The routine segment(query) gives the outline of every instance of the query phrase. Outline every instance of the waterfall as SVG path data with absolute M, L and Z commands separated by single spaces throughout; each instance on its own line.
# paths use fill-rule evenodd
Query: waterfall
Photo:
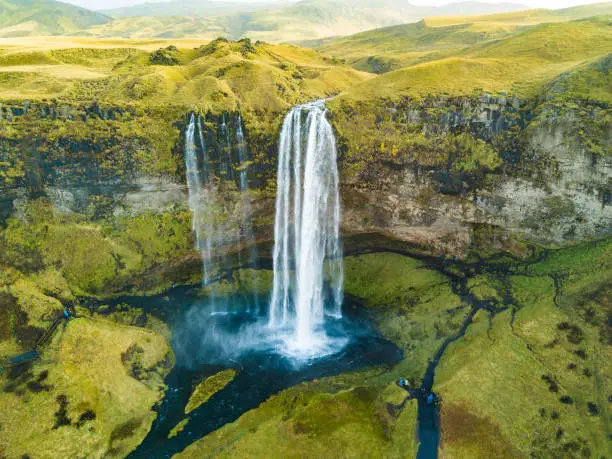
M 225 158 L 223 159 L 220 158 L 221 166 L 221 170 L 225 178 L 229 179 L 234 180 L 234 171 L 232 165 L 232 151 L 229 130 L 226 121 L 225 113 L 222 114 L 221 134 L 223 135 L 225 143 L 224 152 Z
M 192 228 L 196 236 L 196 247 L 202 256 L 203 264 L 203 285 L 208 286 L 213 280 L 210 275 L 211 267 L 224 262 L 218 255 L 228 243 L 241 248 L 244 241 L 249 245 L 249 261 L 254 262 L 257 258 L 257 252 L 252 224 L 252 208 L 248 180 L 248 155 L 241 115 L 238 115 L 235 139 L 231 136 L 224 114 L 220 126 L 221 142 L 223 146 L 219 151 L 219 175 L 226 177 L 226 186 L 221 185 L 213 164 L 218 159 L 209 156 L 205 139 L 201 117 L 192 114 L 185 132 L 185 159 L 189 198 L 189 205 L 193 218 Z M 239 163 L 237 170 L 239 190 L 233 189 L 234 179 L 233 166 L 231 152 L 233 148 L 237 152 Z M 232 217 L 240 219 L 238 235 L 231 230 L 232 221 L 228 218 L 231 212 Z M 228 204 L 218 197 L 220 192 L 235 196 L 232 204 Z M 258 308 L 258 299 L 255 293 L 249 303 Z M 238 255 L 238 265 L 242 264 L 242 257 L 240 249 Z M 211 286 L 211 296 L 216 297 L 214 287 Z M 201 158 L 198 157 L 198 143 L 201 150 Z
M 248 153 L 246 145 L 241 115 L 239 111 L 237 123 L 236 137 L 239 165 L 239 186 L 242 198 L 243 225 L 244 237 L 245 241 L 249 246 L 249 257 L 252 263 L 256 264 L 258 256 L 258 252 L 252 222 L 252 206 L 249 192 L 248 175 Z M 252 305 L 259 311 L 259 300 L 257 292 L 252 295 Z M 259 277 L 256 270 L 253 275 L 254 282 L 258 282 Z
M 203 181 L 207 183 L 210 179 L 211 170 L 208 157 L 207 156 L 207 151 L 202 129 L 202 122 L 201 117 L 199 114 L 197 123 L 198 133 L 199 138 L 202 151 L 202 158 L 203 166 L 202 171 Z
M 275 240 L 273 256 L 273 288 L 268 325 L 273 328 L 290 329 L 292 337 L 292 346 L 305 350 L 317 347 L 324 333 L 322 329 L 326 315 L 341 316 L 343 274 L 342 265 L 342 248 L 339 234 L 340 218 L 339 182 L 337 166 L 337 154 L 334 133 L 326 117 L 326 110 L 323 100 L 295 107 L 286 116 L 280 133 L 274 234 Z
M 192 229 L 196 236 L 196 248 L 201 253 L 203 265 L 203 286 L 208 282 L 208 263 L 210 256 L 210 239 L 203 236 L 203 226 L 201 209 L 202 199 L 202 183 L 198 164 L 198 160 L 195 141 L 195 137 L 196 123 L 195 115 L 192 114 L 187 128 L 185 132 L 185 158 L 186 174 L 188 189 L 188 201 L 189 207 L 192 213 Z
M 239 112 L 238 118 L 236 134 L 238 157 L 240 163 L 239 172 L 239 182 L 240 190 L 243 192 L 248 190 L 248 165 L 247 161 L 248 157 L 243 129 L 242 122 L 241 114 Z

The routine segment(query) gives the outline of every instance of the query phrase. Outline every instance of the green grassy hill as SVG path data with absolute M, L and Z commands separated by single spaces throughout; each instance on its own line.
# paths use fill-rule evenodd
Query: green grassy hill
M 73 101 L 95 101 L 117 104 L 136 104 L 145 106 L 178 105 L 182 106 L 195 105 L 205 108 L 234 109 L 240 105 L 258 109 L 283 109 L 297 102 L 333 95 L 369 76 L 310 50 L 291 45 L 253 44 L 249 41 L 231 42 L 221 39 L 205 44 L 195 41 L 175 41 L 179 48 L 163 48 L 167 43 L 160 41 L 148 41 L 67 39 L 57 40 L 42 39 L 38 40 L 14 40 L 14 47 L 6 46 L 0 54 L 0 98 L 13 100 L 55 98 Z M 161 46 L 163 50 L 150 53 Z
M 467 2 L 438 8 L 415 6 L 399 0 L 360 0 L 356 1 L 342 0 L 303 0 L 294 4 L 277 8 L 257 9 L 257 5 L 249 12 L 218 13 L 199 16 L 202 7 L 185 9 L 182 2 L 176 2 L 176 8 L 165 3 L 165 9 L 158 4 L 141 5 L 132 10 L 143 17 L 120 17 L 111 23 L 98 27 L 90 28 L 85 32 L 91 36 L 154 37 L 191 37 L 208 38 L 221 35 L 233 39 L 248 37 L 255 40 L 264 40 L 270 42 L 295 42 L 309 39 L 352 34 L 370 29 L 397 24 L 417 21 L 426 16 L 455 14 L 466 11 L 493 12 L 519 10 L 521 5 L 509 3 L 491 5 L 477 2 Z
M 48 0 L 0 0 L 0 37 L 31 36 L 56 35 L 73 33 L 93 25 L 103 24 L 109 22 L 111 18 L 102 14 L 64 3 Z
M 497 92 L 510 92 L 521 95 L 530 95 L 544 84 L 560 74 L 612 53 L 612 37 L 609 17 L 603 17 L 564 23 L 543 24 L 519 32 L 504 39 L 472 46 L 444 58 L 390 72 L 351 88 L 340 98 L 363 100 L 378 98 L 395 98 L 403 96 L 419 97 L 432 93 L 453 95 L 470 94 L 476 91 Z
M 375 73 L 382 73 L 420 63 L 438 59 L 448 54 L 481 42 L 506 37 L 516 30 L 516 26 L 501 26 L 481 27 L 475 24 L 462 24 L 440 27 L 429 26 L 427 21 L 423 20 L 417 23 L 378 29 L 335 40 L 330 43 L 319 46 L 316 49 L 327 54 L 344 59 L 352 66 L 358 69 Z
M 162 2 L 146 2 L 130 6 L 101 10 L 102 13 L 115 18 L 131 17 L 154 16 L 160 17 L 177 16 L 183 16 L 202 17 L 245 12 L 250 12 L 263 9 L 269 9 L 282 6 L 282 2 L 273 0 L 267 1 L 246 2 L 224 1 L 211 1 L 203 2 L 199 0 L 173 0 Z
M 102 38 L 112 37 L 123 38 L 197 38 L 203 40 L 211 40 L 220 36 L 231 36 L 231 22 L 222 17 L 214 18 L 203 18 L 184 16 L 174 16 L 168 17 L 152 16 L 150 17 L 123 17 L 104 24 L 97 25 L 80 31 L 75 35 Z
M 363 32 L 352 36 L 311 43 L 316 49 L 335 57 L 344 59 L 352 66 L 360 70 L 377 73 L 383 73 L 417 64 L 452 56 L 461 50 L 477 44 L 501 39 L 520 32 L 539 23 L 560 22 L 600 15 L 612 14 L 612 2 L 558 10 L 529 10 L 521 12 L 478 16 L 432 17 L 415 24 L 406 24 Z
M 495 14 L 472 15 L 440 17 L 442 16 L 427 18 L 428 24 L 435 27 L 469 23 L 489 23 L 512 25 L 535 25 L 546 22 L 563 22 L 595 16 L 608 15 L 612 14 L 612 2 L 602 2 L 561 9 L 549 10 L 551 9 L 535 9 Z

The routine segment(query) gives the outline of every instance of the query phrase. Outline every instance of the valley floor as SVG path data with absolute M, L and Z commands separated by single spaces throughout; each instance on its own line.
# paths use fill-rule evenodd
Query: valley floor
M 377 367 L 303 383 L 278 393 L 259 406 L 188 447 L 179 457 L 415 457 L 418 450 L 418 403 L 395 384 L 399 378 L 410 379 L 412 386 L 431 386 L 442 397 L 440 457 L 598 457 L 608 455 L 610 429 L 607 414 L 612 394 L 611 367 L 610 292 L 612 242 L 609 238 L 554 250 L 534 247 L 530 258 L 521 260 L 504 255 L 458 262 L 419 255 L 401 248 L 395 241 L 345 257 L 346 294 L 360 302 L 383 335 L 404 350 L 404 360 L 391 367 Z M 163 378 L 173 363 L 162 322 L 133 310 L 97 305 L 94 314 L 85 309 L 57 335 L 39 362 L 21 372 L 11 368 L 1 376 L 0 450 L 7 458 L 20 456 L 123 457 L 143 439 L 156 414 L 150 409 L 163 395 Z M 251 276 L 235 273 L 227 293 L 245 288 Z M 129 325 L 137 316 L 140 328 Z M 3 340 L 3 355 L 11 352 Z

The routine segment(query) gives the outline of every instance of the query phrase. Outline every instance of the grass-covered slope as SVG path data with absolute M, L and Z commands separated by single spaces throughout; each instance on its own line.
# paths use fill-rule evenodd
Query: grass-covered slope
M 0 0 L 0 37 L 57 35 L 74 33 L 93 25 L 103 24 L 112 20 L 108 16 L 54 0 Z
M 121 12 L 118 19 L 107 25 L 87 29 L 84 33 L 100 36 L 149 37 L 208 37 L 213 34 L 235 39 L 247 37 L 276 43 L 350 34 L 388 25 L 417 21 L 425 16 L 458 14 L 464 12 L 494 13 L 522 9 L 521 5 L 511 3 L 495 4 L 468 2 L 437 7 L 416 6 L 398 0 L 360 0 L 356 1 L 340 0 L 303 0 L 292 4 L 270 4 L 265 9 L 263 4 L 254 4 L 250 11 L 245 11 L 243 6 L 237 7 L 223 15 L 217 4 L 195 5 L 191 8 L 180 2 L 175 6 L 169 3 L 142 5 L 131 8 L 132 13 Z M 226 5 L 223 9 L 230 10 L 232 5 Z
M 479 24 L 462 24 L 439 27 L 433 27 L 429 25 L 428 20 L 423 20 L 417 23 L 394 26 L 365 32 L 348 37 L 335 40 L 317 47 L 318 51 L 343 59 L 352 66 L 358 69 L 375 73 L 383 73 L 423 62 L 439 59 L 480 42 L 502 38 L 512 33 L 517 28 L 513 26 L 491 26 Z
M 143 50 L 147 45 L 160 46 L 159 42 L 114 41 L 97 43 L 76 38 L 72 49 L 62 40 L 57 49 L 44 41 L 26 41 L 24 46 L 17 40 L 14 45 L 5 47 L 0 55 L 0 98 L 11 100 L 57 98 L 72 101 L 95 101 L 99 103 L 124 104 L 132 103 L 148 107 L 171 105 L 179 106 L 198 105 L 204 108 L 234 109 L 241 105 L 251 108 L 283 109 L 297 102 L 333 95 L 363 79 L 367 76 L 310 50 L 289 45 L 252 44 L 249 40 L 234 43 L 219 39 L 196 47 L 192 41 L 184 48 L 170 48 L 154 53 Z
M 522 12 L 476 16 L 440 17 L 429 17 L 422 21 L 414 24 L 406 24 L 373 30 L 346 37 L 326 40 L 322 43 L 311 42 L 316 49 L 332 56 L 343 59 L 355 68 L 376 73 L 383 73 L 421 63 L 461 54 L 462 49 L 468 51 L 476 44 L 500 40 L 513 34 L 519 34 L 526 29 L 542 23 L 554 23 L 612 14 L 612 2 L 559 10 L 527 10 Z
M 600 3 L 594 3 L 573 7 L 553 10 L 545 9 L 535 9 L 495 14 L 490 14 L 466 16 L 461 16 L 433 17 L 427 18 L 428 23 L 432 26 L 436 27 L 469 23 L 477 23 L 522 26 L 535 25 L 543 23 L 571 21 L 596 16 L 608 15 L 612 14 L 612 2 L 602 2 Z
M 27 365 L 7 370 L 0 378 L 0 426 L 0 453 L 5 457 L 124 457 L 142 441 L 156 416 L 152 408 L 163 396 L 165 386 L 163 381 L 172 365 L 172 353 L 169 345 L 163 336 L 147 330 L 122 325 L 102 319 L 77 318 L 59 329 L 52 344 L 45 350 L 40 361 L 35 366 Z
M 262 9 L 270 9 L 279 6 L 279 0 L 259 0 L 251 2 L 229 1 L 220 0 L 203 2 L 199 0 L 172 0 L 166 1 L 146 2 L 108 9 L 100 10 L 102 13 L 114 18 L 152 16 L 156 17 L 179 16 L 203 17 L 218 16 L 224 14 L 241 13 L 250 12 Z
M 351 88 L 342 97 L 361 100 L 410 96 L 420 97 L 427 94 L 468 95 L 481 91 L 492 93 L 507 92 L 518 95 L 531 96 L 546 82 L 564 72 L 612 52 L 612 39 L 609 16 L 571 22 L 544 24 L 516 33 L 506 38 L 488 43 L 478 44 L 453 54 L 452 56 L 390 72 Z
M 435 388 L 443 396 L 442 417 L 442 452 L 444 457 L 504 457 L 513 455 L 539 457 L 599 457 L 608 455 L 610 429 L 607 414 L 610 405 L 612 346 L 609 321 L 612 265 L 612 247 L 609 240 L 553 251 L 537 263 L 510 270 L 492 290 L 512 303 L 512 310 L 493 316 L 490 312 L 480 311 L 464 337 L 450 345 L 440 363 Z M 492 267 L 486 270 L 494 276 Z

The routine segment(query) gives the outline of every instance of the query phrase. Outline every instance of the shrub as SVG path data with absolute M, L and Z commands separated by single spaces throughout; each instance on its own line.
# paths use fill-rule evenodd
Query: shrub
M 172 66 L 181 64 L 178 55 L 178 50 L 175 46 L 171 45 L 167 47 L 159 49 L 150 54 L 149 60 L 151 64 L 158 65 Z

